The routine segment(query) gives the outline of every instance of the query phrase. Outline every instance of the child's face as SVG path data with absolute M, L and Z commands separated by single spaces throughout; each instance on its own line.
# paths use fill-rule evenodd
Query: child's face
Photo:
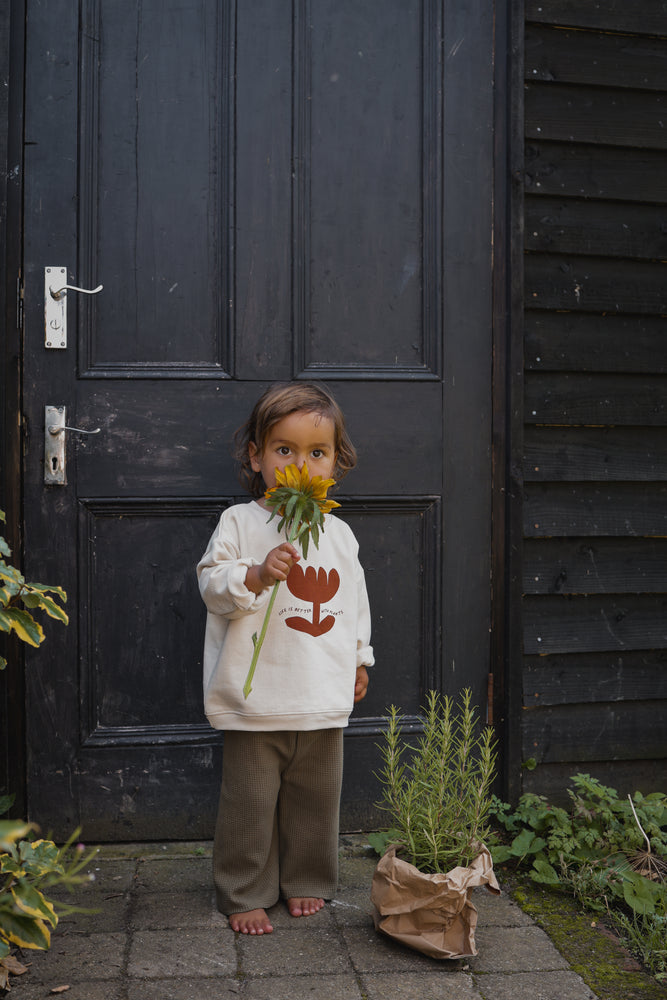
M 276 485 L 275 472 L 276 468 L 282 471 L 290 464 L 296 464 L 299 469 L 306 463 L 311 477 L 318 475 L 325 479 L 332 478 L 336 460 L 334 420 L 315 412 L 297 411 L 286 416 L 272 426 L 260 451 L 254 442 L 248 444 L 252 470 L 261 473 L 267 489 Z

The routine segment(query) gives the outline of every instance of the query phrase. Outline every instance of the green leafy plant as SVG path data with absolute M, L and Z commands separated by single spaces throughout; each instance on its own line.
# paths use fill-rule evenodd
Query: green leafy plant
M 78 830 L 63 847 L 58 847 L 51 841 L 34 837 L 36 826 L 21 820 L 0 820 L 0 876 L 2 883 L 0 890 L 0 988 L 6 988 L 8 973 L 17 971 L 16 962 L 10 961 L 11 945 L 24 949 L 49 949 L 51 930 L 57 926 L 59 917 L 76 908 L 49 899 L 45 891 L 59 885 L 71 888 L 90 879 L 80 873 L 96 853 L 96 849 L 86 852 L 84 845 L 77 844 Z M 0 798 L 0 811 L 11 806 L 11 796 Z
M 67 624 L 68 616 L 55 598 L 65 603 L 67 599 L 66 594 L 60 587 L 27 582 L 18 569 L 5 561 L 11 554 L 11 550 L 4 537 L 0 536 L 0 631 L 7 633 L 14 631 L 20 640 L 34 647 L 38 647 L 44 641 L 44 633 L 41 626 L 32 615 L 32 611 L 39 609 L 45 612 L 50 617 Z M 0 670 L 6 667 L 7 660 L 0 655 Z M 0 521 L 6 521 L 4 512 L 0 510 Z
M 656 793 L 645 796 L 638 792 L 626 799 L 588 774 L 576 774 L 571 779 L 574 788 L 568 788 L 569 809 L 551 805 L 544 796 L 527 793 L 520 797 L 516 810 L 494 797 L 491 812 L 497 822 L 511 837 L 508 843 L 495 843 L 490 846 L 495 865 L 513 861 L 519 866 L 527 866 L 531 879 L 542 884 L 571 891 L 586 909 L 607 914 L 631 945 L 643 941 L 661 942 L 661 946 L 642 951 L 642 958 L 651 970 L 661 975 L 667 970 L 667 884 L 664 880 L 667 860 L 667 795 Z
M 469 688 L 465 689 L 456 708 L 452 699 L 430 691 L 425 709 L 423 733 L 404 738 L 398 709 L 394 706 L 389 709 L 388 726 L 383 743 L 379 744 L 383 765 L 377 776 L 382 784 L 382 799 L 377 805 L 391 816 L 391 830 L 369 837 L 372 846 L 381 854 L 390 842 L 398 843 L 400 856 L 424 872 L 446 872 L 456 865 L 468 866 L 478 853 L 489 832 L 490 789 L 495 773 L 495 739 L 491 727 L 480 728 Z
M 11 953 L 12 945 L 27 949 L 49 949 L 51 930 L 57 926 L 59 915 L 72 909 L 49 899 L 44 892 L 58 884 L 70 888 L 88 878 L 79 874 L 94 854 L 75 844 L 78 837 L 78 830 L 63 847 L 57 847 L 52 841 L 39 838 L 34 824 L 21 820 L 1 820 L 0 825 L 0 989 L 7 988 L 10 973 L 19 974 L 26 970 Z M 67 624 L 68 618 L 58 601 L 66 602 L 66 593 L 59 587 L 27 582 L 18 569 L 6 561 L 12 553 L 4 537 L 0 537 L 0 631 L 7 633 L 14 632 L 22 642 L 37 648 L 44 641 L 44 631 L 31 613 L 36 610 L 44 611 L 50 617 Z M 13 796 L 1 796 L 0 801 L 0 815 L 4 815 L 12 806 Z M 0 656 L 0 669 L 6 668 L 6 660 Z M 5 521 L 4 512 L 0 511 L 0 521 Z

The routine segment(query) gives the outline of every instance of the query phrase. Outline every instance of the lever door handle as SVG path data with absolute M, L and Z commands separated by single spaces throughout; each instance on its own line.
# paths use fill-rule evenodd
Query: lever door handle
M 67 283 L 67 267 L 45 267 L 44 272 L 44 296 L 45 336 L 44 341 L 46 349 L 67 349 L 67 291 L 70 290 L 87 295 L 97 295 L 103 288 L 103 284 L 91 289 L 87 289 Z
M 65 432 L 68 431 L 80 434 L 93 435 L 100 433 L 101 428 L 86 430 L 66 425 L 66 408 L 62 406 L 46 406 L 44 416 L 44 483 L 50 485 L 66 485 L 66 457 Z
M 81 434 L 92 435 L 100 433 L 101 427 L 94 430 L 88 430 L 67 426 L 55 424 L 52 424 L 47 427 L 48 432 L 54 436 L 62 433 L 65 431 L 69 431 Z
M 102 283 L 93 289 L 85 289 L 73 285 L 65 284 L 60 289 L 56 290 L 49 286 L 49 291 L 54 300 L 58 301 L 65 295 L 67 290 L 71 290 L 85 294 L 92 295 L 99 293 L 103 288 Z

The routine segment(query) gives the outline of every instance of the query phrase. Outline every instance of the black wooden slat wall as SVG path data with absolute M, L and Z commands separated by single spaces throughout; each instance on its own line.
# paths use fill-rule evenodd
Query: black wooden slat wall
M 525 0 L 525 361 L 522 757 L 537 760 L 536 770 L 524 772 L 523 789 L 561 797 L 569 776 L 582 769 L 623 791 L 665 789 L 667 778 L 667 296 L 667 2 L 657 0 L 634 5 L 616 0 Z

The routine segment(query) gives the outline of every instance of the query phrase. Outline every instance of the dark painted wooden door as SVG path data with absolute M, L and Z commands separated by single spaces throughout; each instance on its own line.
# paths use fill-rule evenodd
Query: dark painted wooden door
M 382 717 L 392 701 L 413 717 L 431 686 L 452 693 L 471 684 L 478 704 L 485 702 L 489 639 L 491 337 L 492 11 L 486 4 L 427 0 L 246 0 L 238 4 L 216 0 L 50 0 L 49 5 L 27 0 L 24 255 L 25 309 L 25 431 L 24 512 L 27 573 L 64 586 L 69 594 L 70 626 L 49 625 L 46 643 L 27 663 L 28 796 L 31 816 L 62 835 L 81 822 L 86 838 L 204 838 L 212 832 L 222 743 L 203 718 L 200 675 L 204 616 L 193 571 L 222 507 L 242 497 L 230 455 L 230 438 L 267 382 L 297 378 L 326 379 L 344 408 L 361 460 L 342 488 L 342 514 L 358 534 L 372 604 L 377 662 L 367 699 L 356 709 L 347 735 L 343 827 L 360 828 L 374 822 L 376 744 Z M 66 484 L 44 483 L 45 406 L 66 407 L 66 425 L 100 433 L 65 432 Z M 44 323 L 46 268 L 67 268 L 69 283 L 101 293 L 66 292 L 67 347 L 53 346 L 60 329 Z

